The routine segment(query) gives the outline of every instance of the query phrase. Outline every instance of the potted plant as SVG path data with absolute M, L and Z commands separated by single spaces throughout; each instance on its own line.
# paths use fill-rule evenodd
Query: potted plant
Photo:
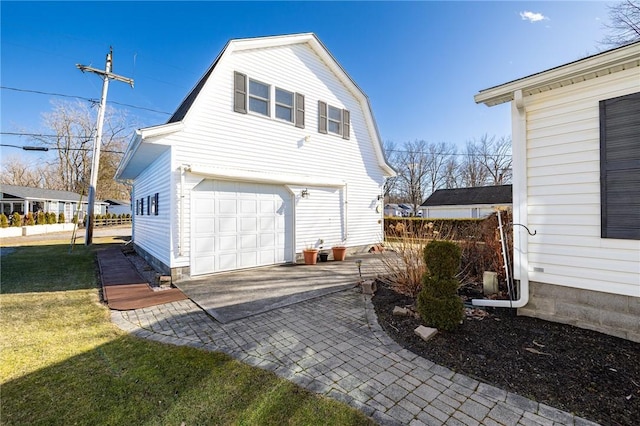
M 306 265 L 312 265 L 317 263 L 318 253 L 318 249 L 314 248 L 315 247 L 307 246 L 303 251 L 304 260 Z
M 322 262 L 327 262 L 328 260 L 329 253 L 327 251 L 323 250 L 323 246 L 324 240 L 322 239 L 318 242 L 320 242 L 318 257 L 318 259 Z
M 346 257 L 346 249 L 347 249 L 345 245 L 336 245 L 338 246 L 333 246 L 332 249 L 333 257 L 335 261 L 344 261 Z

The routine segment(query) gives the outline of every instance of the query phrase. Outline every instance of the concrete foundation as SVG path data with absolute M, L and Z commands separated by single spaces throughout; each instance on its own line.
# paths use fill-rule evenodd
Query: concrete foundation
M 640 343 L 640 297 L 625 296 L 535 282 L 530 282 L 530 296 L 529 303 L 524 307 L 518 309 L 518 315 L 529 316 L 572 325 L 582 328 L 589 329 Z
M 139 246 L 134 243 L 134 248 L 136 252 L 140 256 L 152 267 L 158 272 L 162 275 L 166 275 L 171 276 L 171 282 L 175 283 L 187 278 L 189 278 L 190 271 L 189 267 L 174 268 L 170 268 L 158 259 Z

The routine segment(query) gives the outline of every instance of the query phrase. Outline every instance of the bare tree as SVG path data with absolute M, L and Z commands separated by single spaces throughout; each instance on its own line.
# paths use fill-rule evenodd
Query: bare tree
M 479 150 L 475 143 L 470 141 L 471 142 L 467 142 L 465 156 L 460 165 L 460 182 L 462 187 L 477 187 L 486 185 L 488 178 L 488 171 L 478 159 L 480 158 Z
M 609 6 L 609 19 L 610 23 L 604 25 L 609 30 L 609 34 L 605 36 L 601 43 L 608 46 L 613 47 L 621 46 L 627 44 L 640 40 L 640 2 L 636 0 L 626 0 Z
M 384 196 L 386 200 L 393 200 L 397 195 L 399 185 L 398 184 L 399 179 L 397 175 L 386 179 L 384 187 Z M 395 168 L 398 164 L 398 151 L 394 142 L 390 141 L 383 142 L 383 148 L 387 162 Z
M 50 163 L 51 168 L 55 171 L 55 178 L 48 183 L 48 188 L 71 191 L 79 193 L 86 193 L 90 175 L 91 156 L 95 137 L 95 112 L 84 103 L 62 103 L 54 103 L 53 111 L 44 114 L 44 123 L 50 130 L 51 135 L 40 136 L 35 139 L 55 152 L 57 156 Z M 128 199 L 128 187 L 114 180 L 113 176 L 126 146 L 126 136 L 130 129 L 127 124 L 126 117 L 122 112 L 111 109 L 107 109 L 105 117 L 98 177 L 97 199 L 109 198 Z
M 28 164 L 16 156 L 10 156 L 12 157 L 5 158 L 2 165 L 2 171 L 0 174 L 0 182 L 4 184 L 32 187 L 41 187 L 45 185 L 44 178 L 47 174 L 43 172 L 45 167 L 41 166 L 35 166 L 32 164 Z
M 398 153 L 395 166 L 398 173 L 398 189 L 402 198 L 412 205 L 415 211 L 420 204 L 421 206 L 424 196 L 426 179 L 429 173 L 428 162 L 426 154 L 427 144 L 424 140 L 417 140 L 415 141 L 406 143 L 403 150 Z
M 486 134 L 481 137 L 479 141 L 473 142 L 475 149 L 474 157 L 485 169 L 488 174 L 488 178 L 487 183 L 491 185 L 502 185 L 511 182 L 512 172 L 511 141 L 511 137 L 505 137 L 497 138 L 494 136 L 490 137 Z
M 0 182 L 7 184 L 63 190 L 86 194 L 90 176 L 91 158 L 95 136 L 95 112 L 84 103 L 53 103 L 53 111 L 43 114 L 44 123 L 48 130 L 42 135 L 31 138 L 38 144 L 49 148 L 50 153 L 38 161 L 27 163 L 17 158 L 3 158 Z M 105 117 L 100 162 L 100 169 L 98 175 L 97 199 L 111 198 L 128 200 L 129 196 L 129 186 L 114 180 L 114 175 L 126 146 L 126 139 L 131 129 L 123 112 L 108 108 Z
M 432 143 L 428 145 L 425 153 L 426 159 L 427 176 L 430 194 L 431 193 L 445 185 L 446 177 L 446 166 L 456 153 L 456 148 L 453 144 L 441 142 L 436 144 Z
M 445 165 L 444 172 L 444 187 L 447 189 L 453 189 L 459 187 L 459 181 L 460 167 L 455 157 L 451 156 Z

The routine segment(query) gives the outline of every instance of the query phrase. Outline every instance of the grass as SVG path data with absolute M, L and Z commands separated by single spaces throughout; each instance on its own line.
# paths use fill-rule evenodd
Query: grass
M 6 425 L 21 424 L 141 424 L 150 425 L 239 424 L 243 425 L 322 424 L 358 425 L 373 423 L 366 416 L 342 403 L 311 393 L 268 372 L 242 364 L 225 355 L 187 347 L 177 347 L 131 337 L 110 324 L 108 309 L 99 303 L 94 258 L 99 244 L 91 247 L 77 246 L 71 255 L 64 243 L 17 248 L 2 257 L 0 340 L 1 423 Z

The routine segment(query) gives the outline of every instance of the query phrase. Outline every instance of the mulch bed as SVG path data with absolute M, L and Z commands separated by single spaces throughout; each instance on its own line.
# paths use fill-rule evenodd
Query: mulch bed
M 467 317 L 458 329 L 452 332 L 440 332 L 426 343 L 414 334 L 414 329 L 423 323 L 419 319 L 391 315 L 394 307 L 412 305 L 414 300 L 393 291 L 383 284 L 378 282 L 378 290 L 373 300 L 379 323 L 393 340 L 405 348 L 429 360 L 476 379 L 605 425 L 640 425 L 640 344 L 572 326 L 526 317 L 515 316 L 509 309 L 495 308 Z

